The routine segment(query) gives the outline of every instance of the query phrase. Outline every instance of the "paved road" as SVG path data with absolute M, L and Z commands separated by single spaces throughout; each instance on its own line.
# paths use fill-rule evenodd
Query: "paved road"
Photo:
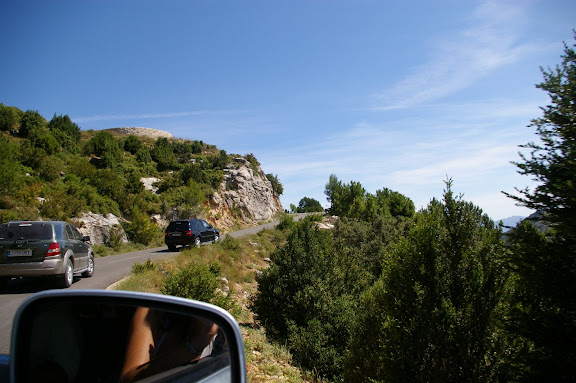
M 156 248 L 95 259 L 95 274 L 90 278 L 75 277 L 71 289 L 104 289 L 123 278 L 131 273 L 132 265 L 137 262 L 143 263 L 149 258 L 153 260 L 172 256 L 178 253 L 169 251 L 164 247 Z M 29 296 L 37 292 L 56 288 L 53 280 L 15 280 L 9 282 L 6 288 L 0 293 L 0 354 L 8 354 L 10 341 L 13 317 L 20 303 Z M 235 238 L 256 233 L 265 228 L 273 228 L 278 222 L 270 223 L 234 232 L 227 234 Z M 306 214 L 297 214 L 294 219 L 299 220 Z

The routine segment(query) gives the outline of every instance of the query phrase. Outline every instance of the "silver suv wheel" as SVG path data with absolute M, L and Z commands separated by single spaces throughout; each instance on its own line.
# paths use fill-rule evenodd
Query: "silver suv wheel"
M 66 263 L 65 270 L 63 278 L 63 287 L 67 288 L 71 286 L 73 281 L 73 264 L 72 262 L 69 258 Z

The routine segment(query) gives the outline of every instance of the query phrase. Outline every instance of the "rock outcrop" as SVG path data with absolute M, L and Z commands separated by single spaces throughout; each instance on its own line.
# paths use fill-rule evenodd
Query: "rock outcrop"
M 90 212 L 88 213 L 82 213 L 82 215 L 74 220 L 78 229 L 82 235 L 86 235 L 90 236 L 91 242 L 94 245 L 108 244 L 112 239 L 124 243 L 128 242 L 126 234 L 118 218 L 112 214 L 103 215 Z
M 149 128 L 141 127 L 120 127 L 116 128 L 111 128 L 107 130 L 121 134 L 130 135 L 130 134 L 142 137 L 149 137 L 154 139 L 159 138 L 173 138 L 173 135 L 171 133 L 161 130 Z
M 159 181 L 160 181 L 158 178 L 154 177 L 149 177 L 145 178 L 141 178 L 140 180 L 142 183 L 146 191 L 147 190 L 154 192 L 152 193 L 157 193 L 158 189 L 159 188 L 153 185 Z
M 277 213 L 282 212 L 283 208 L 278 195 L 274 191 L 272 185 L 260 167 L 253 168 L 248 160 L 239 157 L 234 159 L 234 163 L 227 166 L 224 170 L 224 179 L 218 191 L 214 194 L 209 203 L 211 219 L 217 227 L 231 227 L 235 221 L 239 220 L 244 223 L 256 223 L 273 219 Z

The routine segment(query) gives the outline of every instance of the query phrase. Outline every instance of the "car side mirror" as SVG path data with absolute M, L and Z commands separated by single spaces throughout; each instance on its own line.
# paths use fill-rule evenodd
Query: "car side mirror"
M 246 365 L 243 343 L 239 325 L 230 314 L 221 308 L 206 303 L 175 297 L 154 294 L 119 291 L 91 290 L 42 291 L 29 297 L 18 309 L 13 324 L 9 368 L 10 382 L 173 382 L 246 382 Z
M 82 236 L 82 241 L 86 242 L 90 242 L 90 240 L 91 240 L 89 236 Z

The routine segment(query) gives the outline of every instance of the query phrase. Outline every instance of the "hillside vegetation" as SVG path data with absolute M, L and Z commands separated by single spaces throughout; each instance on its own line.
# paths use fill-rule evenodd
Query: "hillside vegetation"
M 223 169 L 232 162 L 232 156 L 212 145 L 199 141 L 176 139 L 143 137 L 132 134 L 124 135 L 114 131 L 83 131 L 66 115 L 55 115 L 48 121 L 35 110 L 23 111 L 17 108 L 0 104 L 0 221 L 20 219 L 53 219 L 68 220 L 85 212 L 105 214 L 111 213 L 130 222 L 125 228 L 132 241 L 148 244 L 157 236 L 158 230 L 148 217 L 155 214 L 168 219 L 176 217 L 185 218 L 207 214 L 208 201 L 223 181 Z M 140 179 L 157 177 L 156 192 L 146 189 Z M 275 190 L 281 193 L 282 186 L 276 176 L 268 175 L 269 179 L 275 181 Z M 254 155 L 246 155 L 246 159 L 255 167 L 259 165 Z

